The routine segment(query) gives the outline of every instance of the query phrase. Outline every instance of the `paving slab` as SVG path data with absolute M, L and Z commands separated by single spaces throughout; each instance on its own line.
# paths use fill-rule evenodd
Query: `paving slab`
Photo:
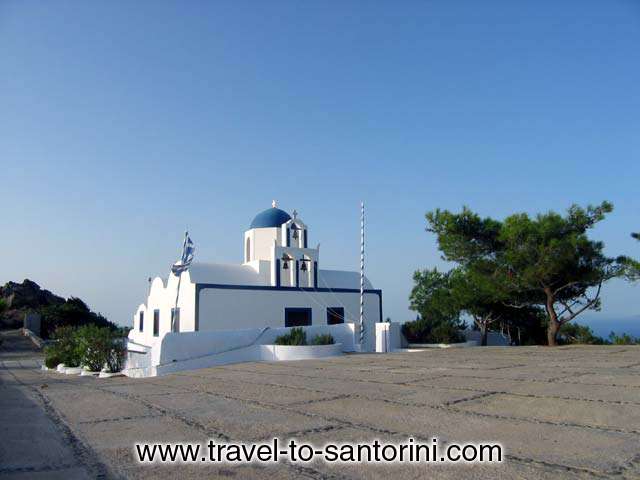
M 640 434 L 636 426 L 640 424 L 640 405 L 618 404 L 607 405 L 605 409 L 601 403 L 578 400 L 566 400 L 554 398 L 539 398 L 516 396 L 505 394 L 496 394 L 486 397 L 458 402 L 455 409 L 489 415 L 528 420 L 534 419 L 559 424 L 577 425 L 592 428 L 608 429 L 617 431 Z
M 640 397 L 640 374 L 633 372 L 633 373 L 622 371 L 623 372 L 609 373 L 589 373 L 578 376 L 573 379 L 566 379 L 566 381 L 586 385 L 606 385 L 611 386 L 634 387 Z
M 583 384 L 563 382 L 559 381 L 553 382 L 530 380 L 526 382 L 508 379 L 494 379 L 489 382 L 487 379 L 451 377 L 441 377 L 432 379 L 422 380 L 417 384 L 425 386 L 466 390 L 480 392 L 486 392 L 507 393 L 543 397 L 588 400 L 605 403 L 628 403 L 640 405 L 640 393 L 634 389 L 622 386 L 598 385 L 589 385 L 587 389 Z
M 236 364 L 146 379 L 113 378 L 101 379 L 65 375 L 37 370 L 42 355 L 28 346 L 18 335 L 1 333 L 10 337 L 0 349 L 0 477 L 21 479 L 136 478 L 339 479 L 556 479 L 613 478 L 625 480 L 640 478 L 640 346 L 593 346 L 450 349 L 403 353 L 350 355 L 317 361 Z M 144 465 L 137 462 L 133 446 L 136 441 L 204 443 L 207 439 L 250 441 L 270 439 L 273 435 L 317 444 L 380 440 L 399 442 L 412 437 L 452 442 L 499 441 L 507 454 L 502 464 L 466 465 L 358 465 L 317 462 L 306 466 L 283 464 L 273 466 L 216 464 Z
M 594 470 L 610 473 L 617 471 L 621 466 L 633 459 L 638 452 L 638 435 L 601 431 L 592 429 L 518 421 L 494 416 L 470 415 L 456 411 L 435 409 L 430 407 L 417 407 L 391 404 L 377 401 L 347 398 L 338 400 L 314 403 L 299 408 L 307 412 L 317 414 L 328 422 L 336 421 L 347 422 L 354 427 L 370 426 L 373 431 L 388 432 L 421 438 L 435 437 L 448 442 L 501 442 L 508 455 L 543 462 L 566 465 L 573 468 Z
M 155 397 L 149 400 L 152 404 L 168 410 L 177 412 L 185 417 L 194 419 L 208 429 L 220 432 L 232 439 L 245 441 L 265 439 L 291 432 L 297 432 L 329 427 L 332 423 L 319 419 L 276 408 L 271 408 L 220 397 L 212 394 L 187 392 L 181 394 L 173 394 Z
M 153 410 L 146 406 L 131 400 L 117 396 L 109 392 L 86 388 L 78 385 L 76 388 L 68 387 L 62 390 L 58 389 L 47 389 L 46 395 L 58 411 L 71 423 L 80 423 L 102 421 L 124 417 L 141 417 L 154 415 Z

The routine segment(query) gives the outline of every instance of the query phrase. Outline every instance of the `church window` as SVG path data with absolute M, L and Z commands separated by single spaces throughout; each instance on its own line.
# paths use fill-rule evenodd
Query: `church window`
M 327 309 L 327 325 L 331 325 L 344 323 L 344 307 L 331 307 Z
M 312 324 L 312 308 L 285 308 L 285 327 L 291 327 L 308 326 Z
M 153 324 L 153 336 L 159 336 L 159 331 L 160 315 L 160 311 L 156 309 L 155 311 L 154 309 Z

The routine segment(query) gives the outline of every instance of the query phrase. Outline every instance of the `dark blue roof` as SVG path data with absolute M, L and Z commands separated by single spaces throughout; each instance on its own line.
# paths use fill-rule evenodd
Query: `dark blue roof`
M 257 228 L 266 228 L 279 227 L 291 219 L 290 215 L 284 211 L 280 209 L 272 207 L 259 213 L 253 220 L 250 226 L 250 229 Z

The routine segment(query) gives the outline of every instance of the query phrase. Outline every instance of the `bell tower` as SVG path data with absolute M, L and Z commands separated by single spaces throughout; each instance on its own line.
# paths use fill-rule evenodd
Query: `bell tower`
M 318 276 L 319 245 L 314 249 L 309 247 L 308 226 L 299 218 L 298 213 L 295 209 L 292 213 L 293 217 L 281 225 L 280 242 L 274 245 L 272 272 L 273 286 L 280 287 L 317 288 Z

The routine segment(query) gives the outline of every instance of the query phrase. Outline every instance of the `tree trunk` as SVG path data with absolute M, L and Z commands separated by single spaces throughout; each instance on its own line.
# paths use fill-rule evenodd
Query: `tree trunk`
M 548 344 L 550 346 L 557 346 L 557 336 L 560 328 L 560 324 L 556 313 L 554 307 L 554 297 L 552 292 L 550 288 L 545 287 L 545 291 L 547 298 L 545 308 L 549 319 L 547 332 Z
M 488 330 L 487 326 L 485 323 L 481 323 L 480 327 L 481 337 L 481 346 L 487 346 L 487 342 Z

